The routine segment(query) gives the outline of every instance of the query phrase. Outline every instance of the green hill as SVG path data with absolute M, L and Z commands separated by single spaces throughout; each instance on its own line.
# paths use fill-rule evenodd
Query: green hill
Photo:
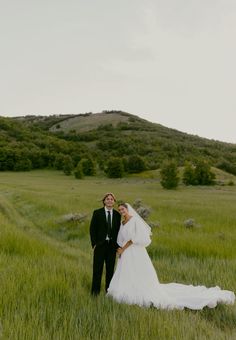
M 23 159 L 27 160 L 24 165 L 23 169 L 53 167 L 57 158 L 63 155 L 70 155 L 75 165 L 83 157 L 90 157 L 99 164 L 102 171 L 110 157 L 120 157 L 126 166 L 130 156 L 137 155 L 143 158 L 147 169 L 158 169 L 165 159 L 175 159 L 180 167 L 186 160 L 195 161 L 201 158 L 207 160 L 212 165 L 236 175 L 236 145 L 194 136 L 150 122 L 128 113 L 120 111 L 105 111 L 96 114 L 89 113 L 74 115 L 30 116 L 11 118 L 0 118 L 0 144 L 2 148 L 0 152 L 0 170 L 13 170 L 22 169 L 22 163 L 14 169 L 13 163 Z

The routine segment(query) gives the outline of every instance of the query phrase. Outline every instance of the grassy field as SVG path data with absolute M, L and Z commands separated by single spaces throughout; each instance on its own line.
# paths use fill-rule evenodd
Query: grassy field
M 78 180 L 54 171 L 35 171 L 27 173 L 0 173 L 0 333 L 2 339 L 40 339 L 44 340 L 79 339 L 128 339 L 179 339 L 183 340 L 236 339 L 236 304 L 232 306 L 219 305 L 214 309 L 205 309 L 201 311 L 162 311 L 118 304 L 105 297 L 104 292 L 96 300 L 90 297 L 92 253 L 88 233 L 89 220 L 93 210 L 101 205 L 100 200 L 104 192 L 113 191 L 118 198 L 132 203 L 138 197 L 152 210 L 150 221 L 159 222 L 160 226 L 153 229 L 153 241 L 148 250 L 161 282 L 176 282 L 217 286 L 236 291 L 236 186 L 223 186 L 190 188 L 181 187 L 175 191 L 166 191 L 161 189 L 154 172 L 122 179 L 113 180 L 100 177 Z M 86 222 L 79 224 L 63 220 L 63 216 L 70 213 L 87 214 Z M 195 219 L 197 227 L 193 229 L 184 228 L 184 221 L 190 218 Z
M 112 124 L 114 126 L 121 122 L 128 122 L 129 117 L 120 114 L 114 113 L 107 114 L 105 113 L 100 113 L 96 114 L 92 114 L 88 116 L 79 116 L 73 117 L 66 119 L 58 124 L 53 125 L 49 130 L 53 132 L 58 131 L 70 132 L 70 130 L 74 130 L 77 132 L 83 132 L 95 129 L 99 126 L 102 125 Z

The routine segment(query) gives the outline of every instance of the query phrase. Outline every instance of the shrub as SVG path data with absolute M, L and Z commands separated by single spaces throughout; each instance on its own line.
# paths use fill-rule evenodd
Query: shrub
M 82 169 L 83 174 L 87 176 L 94 176 L 96 172 L 95 164 L 93 160 L 89 157 L 90 158 L 84 158 L 80 161 Z
M 143 205 L 142 200 L 140 199 L 136 199 L 133 204 L 133 207 L 141 217 L 145 220 L 147 220 L 151 212 L 150 208 Z
M 177 188 L 179 181 L 178 173 L 178 169 L 176 163 L 172 161 L 165 162 L 162 166 L 160 174 L 161 174 L 161 185 L 166 189 L 173 189 Z
M 209 164 L 205 161 L 198 161 L 196 165 L 195 172 L 195 174 L 196 184 L 201 185 L 211 185 L 214 183 L 215 175 L 211 170 L 211 168 Z
M 138 173 L 144 171 L 146 169 L 146 165 L 144 159 L 138 155 L 133 155 L 129 157 L 126 165 L 128 173 Z
M 70 175 L 71 174 L 74 167 L 73 164 L 72 158 L 68 155 L 66 155 L 65 157 L 64 155 L 63 162 L 63 168 L 62 166 L 63 171 L 66 175 Z
M 236 175 L 236 164 L 234 164 L 228 161 L 224 160 L 219 163 L 218 162 L 217 168 L 218 168 L 227 172 L 231 174 Z
M 124 173 L 124 168 L 122 160 L 119 158 L 117 158 L 113 157 L 115 158 L 110 158 L 107 164 L 107 166 L 105 171 L 108 177 L 113 178 L 119 178 L 123 177 Z
M 30 171 L 32 168 L 32 164 L 30 160 L 26 158 L 22 158 L 22 159 L 17 160 L 15 164 L 14 165 L 14 171 Z
M 210 164 L 203 160 L 200 160 L 196 162 L 196 166 L 188 162 L 186 164 L 184 169 L 183 178 L 183 183 L 186 185 L 210 185 L 214 184 L 215 175 L 211 170 Z
M 54 163 L 53 167 L 58 170 L 62 170 L 63 168 L 63 164 L 64 166 L 63 162 L 64 162 L 65 155 L 61 154 L 63 153 L 60 153 L 56 154 Z
M 81 163 L 78 163 L 74 171 L 75 178 L 78 179 L 82 179 L 84 174 L 83 175 L 83 171 Z
M 196 184 L 195 169 L 193 165 L 189 162 L 188 161 L 185 165 L 184 169 L 183 178 L 183 183 L 186 185 L 194 185 Z

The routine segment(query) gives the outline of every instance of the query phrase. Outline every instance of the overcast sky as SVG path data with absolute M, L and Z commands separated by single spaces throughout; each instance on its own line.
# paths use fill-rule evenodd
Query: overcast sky
M 5 0 L 0 1 L 0 115 L 11 116 L 30 114 L 53 114 L 99 112 L 103 110 L 120 109 L 172 128 L 210 138 L 236 143 L 236 0 L 230 0 Z

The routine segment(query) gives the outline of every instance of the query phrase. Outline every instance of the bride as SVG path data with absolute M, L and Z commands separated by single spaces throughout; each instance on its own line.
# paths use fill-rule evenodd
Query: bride
M 161 284 L 158 279 L 156 272 L 145 248 L 151 243 L 150 234 L 151 236 L 151 229 L 148 225 L 129 204 L 123 203 L 119 205 L 119 211 L 123 218 L 117 240 L 119 247 L 117 251 L 119 256 L 116 270 L 110 284 L 107 294 L 119 302 L 123 302 L 129 304 L 135 304 L 148 307 L 153 306 L 157 308 L 168 309 L 179 309 L 188 308 L 196 310 L 201 309 L 206 306 L 213 308 L 219 303 L 233 304 L 235 300 L 235 296 L 233 292 L 226 290 L 221 290 L 218 286 L 209 288 L 202 286 L 185 285 L 176 283 Z

